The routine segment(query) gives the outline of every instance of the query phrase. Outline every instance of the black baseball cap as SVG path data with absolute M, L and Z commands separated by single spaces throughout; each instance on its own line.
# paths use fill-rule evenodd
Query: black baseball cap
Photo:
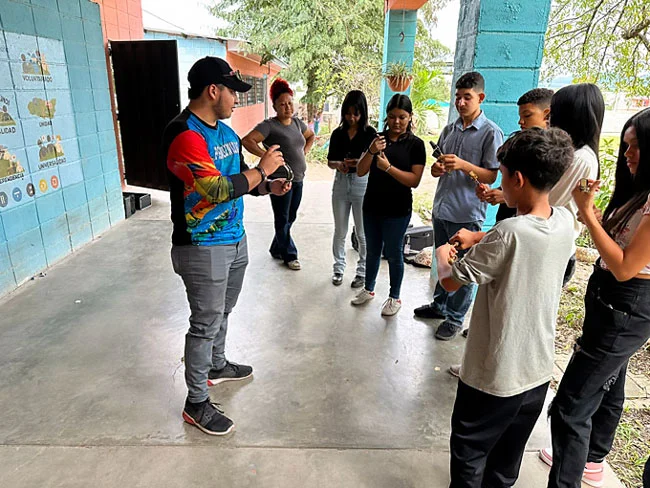
M 234 71 L 226 61 L 220 58 L 216 57 L 207 56 L 195 62 L 188 72 L 188 79 L 191 90 L 202 90 L 203 88 L 212 84 L 220 84 L 239 92 L 247 92 L 252 86 L 242 80 L 239 71 Z

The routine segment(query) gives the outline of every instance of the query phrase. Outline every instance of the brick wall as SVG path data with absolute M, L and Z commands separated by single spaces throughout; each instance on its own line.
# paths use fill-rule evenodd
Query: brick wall
M 119 170 L 104 46 L 104 38 L 98 5 L 88 0 L 44 0 L 20 1 L 0 0 L 0 118 L 0 222 L 0 295 L 6 293 L 99 235 L 124 218 Z
M 275 64 L 260 66 L 258 62 L 232 52 L 228 52 L 226 58 L 233 69 L 238 70 L 245 76 L 254 76 L 260 78 L 266 76 L 267 81 L 265 84 L 265 99 L 267 100 L 268 110 L 274 115 L 271 102 L 268 95 L 268 89 L 272 80 L 280 71 L 279 67 Z M 265 103 L 238 107 L 233 114 L 232 119 L 232 126 L 236 133 L 243 137 L 260 122 L 264 120 L 267 116 L 265 112 Z

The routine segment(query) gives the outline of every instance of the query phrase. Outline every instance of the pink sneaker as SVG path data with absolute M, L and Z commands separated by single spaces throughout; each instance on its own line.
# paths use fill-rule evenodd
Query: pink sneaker
M 549 466 L 552 466 L 553 459 L 552 454 L 552 449 L 550 448 L 544 448 L 539 451 L 538 456 L 543 462 Z
M 599 488 L 604 486 L 604 463 L 602 462 L 598 463 L 588 462 L 585 466 L 582 478 L 583 482 L 592 487 Z M 548 466 L 552 466 L 553 461 L 552 450 L 551 448 L 544 448 L 539 451 L 538 457 Z
M 595 488 L 599 488 L 604 486 L 604 463 L 602 462 L 599 463 L 587 462 L 584 471 L 582 478 L 582 481 L 586 484 Z

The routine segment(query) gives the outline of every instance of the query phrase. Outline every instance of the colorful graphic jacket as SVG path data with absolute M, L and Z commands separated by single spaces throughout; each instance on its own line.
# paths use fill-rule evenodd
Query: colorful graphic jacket
M 248 193 L 248 181 L 242 172 L 248 168 L 243 159 L 240 139 L 233 130 L 222 122 L 213 127 L 205 123 L 186 108 L 166 126 L 163 138 L 170 189 L 171 211 L 173 230 L 172 241 L 174 245 L 201 245 L 206 246 L 236 244 L 245 236 L 243 222 L 243 195 Z

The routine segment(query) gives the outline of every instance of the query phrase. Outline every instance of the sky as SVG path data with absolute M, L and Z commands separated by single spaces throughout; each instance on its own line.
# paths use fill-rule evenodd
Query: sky
M 206 6 L 212 5 L 213 1 L 203 0 L 142 0 L 143 16 L 143 20 L 146 28 L 159 28 L 173 30 L 179 30 L 192 33 L 208 35 L 214 35 L 214 30 L 222 25 L 207 11 Z
M 212 5 L 213 0 L 142 0 L 143 14 L 145 27 L 175 30 L 182 30 L 188 32 L 207 35 L 213 35 L 215 29 L 222 25 L 206 10 L 206 5 Z M 451 0 L 447 6 L 440 12 L 438 26 L 432 33 L 433 37 L 441 42 L 451 49 L 455 49 L 456 33 L 458 20 L 459 0 Z
M 460 5 L 460 0 L 451 0 L 445 8 L 441 10 L 438 16 L 438 24 L 434 31 L 431 33 L 432 37 L 439 41 L 452 50 L 455 50 L 458 20 Z

